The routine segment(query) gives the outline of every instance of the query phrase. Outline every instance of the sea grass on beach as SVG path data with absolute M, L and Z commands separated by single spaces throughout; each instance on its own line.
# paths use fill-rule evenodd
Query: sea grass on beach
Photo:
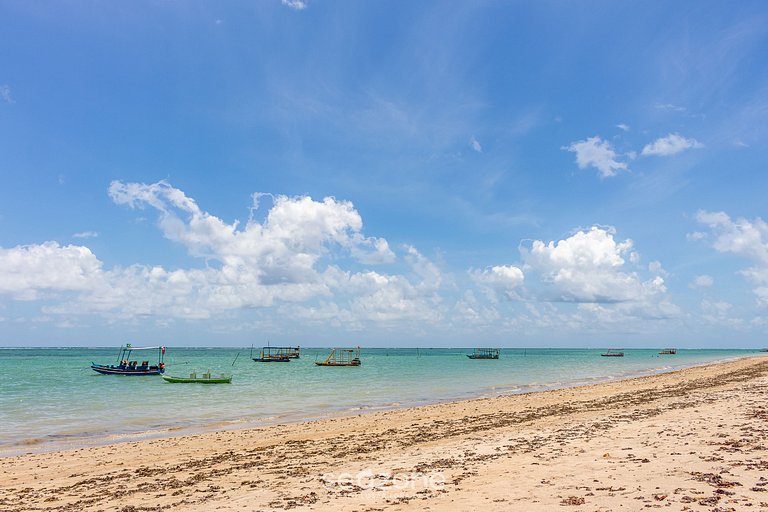
M 137 510 L 267 510 L 271 509 L 368 510 L 586 510 L 768 510 L 768 358 L 752 358 L 665 374 L 576 388 L 473 400 L 248 430 L 219 432 L 0 459 L 0 511 Z

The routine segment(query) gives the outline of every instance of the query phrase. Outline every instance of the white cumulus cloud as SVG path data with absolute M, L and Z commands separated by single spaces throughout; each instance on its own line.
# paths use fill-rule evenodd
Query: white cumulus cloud
M 360 320 L 386 324 L 391 323 L 414 322 L 432 324 L 439 322 L 443 318 L 444 308 L 439 291 L 442 277 L 438 267 L 412 247 L 407 246 L 405 259 L 414 275 L 412 279 L 402 275 L 388 275 L 371 271 L 346 275 L 339 283 L 339 288 L 352 296 L 350 307 L 353 316 Z
M 755 285 L 753 291 L 759 305 L 764 306 L 768 305 L 766 290 L 768 283 L 768 224 L 760 218 L 750 220 L 743 218 L 732 219 L 726 212 L 715 212 L 699 211 L 696 216 L 697 221 L 709 228 L 714 240 L 712 244 L 713 248 L 719 252 L 735 254 L 752 262 L 752 266 L 739 271 L 743 276 Z
M 705 147 L 702 143 L 692 138 L 686 138 L 676 133 L 672 133 L 664 137 L 660 138 L 644 147 L 641 152 L 641 156 L 668 156 L 676 154 L 688 149 L 697 149 Z
M 581 230 L 566 239 L 546 243 L 536 239 L 527 247 L 520 247 L 526 276 L 535 273 L 540 276 L 550 295 L 550 300 L 585 303 L 611 303 L 646 300 L 647 296 L 666 292 L 663 278 L 658 275 L 646 281 L 642 281 L 637 272 L 627 270 L 627 260 L 636 261 L 632 240 L 616 241 L 614 237 L 616 231 L 612 228 L 595 226 L 588 230 Z
M 478 141 L 474 136 L 470 138 L 470 145 L 472 149 L 476 152 L 481 153 L 483 152 L 483 149 L 479 141 Z
M 733 219 L 724 212 L 708 212 L 703 210 L 696 213 L 696 220 L 709 228 L 714 236 L 713 247 L 720 252 L 728 252 L 740 255 L 754 261 L 762 266 L 768 266 L 768 224 L 759 217 L 751 221 L 744 218 Z
M 519 298 L 518 290 L 524 284 L 524 273 L 520 268 L 510 265 L 499 265 L 481 270 L 477 269 L 470 270 L 470 275 L 475 283 L 489 293 L 493 300 L 515 300 Z
M 439 292 L 443 280 L 439 268 L 412 246 L 404 247 L 404 259 L 408 275 L 349 271 L 338 266 L 350 258 L 366 265 L 396 261 L 395 256 L 385 239 L 363 236 L 362 219 L 351 203 L 330 198 L 318 201 L 308 197 L 271 196 L 273 204 L 260 223 L 251 218 L 242 227 L 237 221 L 228 223 L 201 209 L 196 201 L 164 181 L 153 184 L 113 182 L 108 191 L 115 203 L 141 209 L 156 209 L 159 228 L 168 239 L 184 245 L 192 256 L 206 259 L 205 267 L 168 269 L 158 265 L 132 265 L 107 269 L 86 246 L 61 246 L 55 242 L 0 249 L 0 293 L 18 300 L 45 300 L 41 310 L 48 318 L 94 313 L 110 319 L 125 320 L 147 317 L 162 319 L 205 319 L 236 311 L 270 307 L 273 314 L 301 313 L 305 319 L 335 317 L 334 321 L 358 329 L 368 322 L 388 323 L 411 322 L 419 326 L 438 322 L 445 312 Z M 254 196 L 253 210 L 259 207 L 259 194 Z
M 177 189 L 162 181 L 154 184 L 124 183 L 116 181 L 109 186 L 109 194 L 116 203 L 136 208 L 152 207 L 160 213 L 159 226 L 167 238 L 185 245 L 192 255 L 215 259 L 230 268 L 244 267 L 251 269 L 262 284 L 282 282 L 310 282 L 316 279 L 314 266 L 328 250 L 329 244 L 343 248 L 363 263 L 390 262 L 395 258 L 386 240 L 362 236 L 362 219 L 351 203 L 329 197 L 320 202 L 307 196 L 293 197 L 279 195 L 273 197 L 273 205 L 263 223 L 254 222 L 251 218 L 241 230 L 238 222 L 228 223 L 200 209 L 196 202 Z M 258 208 L 258 194 L 254 199 L 254 209 Z
M 307 6 L 307 2 L 304 0 L 281 0 L 282 4 L 292 9 L 297 10 L 304 10 Z
M 689 286 L 694 289 L 702 289 L 711 287 L 714 283 L 714 279 L 708 275 L 700 275 L 695 277 Z
M 562 149 L 576 154 L 576 163 L 581 170 L 591 166 L 598 169 L 601 177 L 611 177 L 616 175 L 618 171 L 628 169 L 627 164 L 618 160 L 616 152 L 612 148 L 610 143 L 598 136 L 595 136 L 584 140 L 573 142 L 568 146 L 563 147 Z
M 725 326 L 731 329 L 742 329 L 745 325 L 745 321 L 734 314 L 734 308 L 732 304 L 724 301 L 713 301 L 705 299 L 700 303 L 702 321 L 708 324 L 719 326 Z
M 101 277 L 101 263 L 88 248 L 74 245 L 62 246 L 55 242 L 48 242 L 38 245 L 17 246 L 9 249 L 0 248 L 0 293 L 9 294 L 20 300 L 34 300 L 47 291 L 80 291 L 88 289 L 95 285 Z

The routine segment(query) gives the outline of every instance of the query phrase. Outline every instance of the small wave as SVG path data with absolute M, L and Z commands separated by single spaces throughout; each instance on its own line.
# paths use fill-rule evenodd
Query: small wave
M 47 441 L 43 438 L 29 438 L 27 439 L 23 439 L 11 444 L 11 445 L 22 446 L 32 446 L 39 445 Z

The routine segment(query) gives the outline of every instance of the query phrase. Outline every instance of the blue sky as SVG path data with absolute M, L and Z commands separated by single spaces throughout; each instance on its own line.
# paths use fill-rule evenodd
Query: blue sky
M 268 340 L 305 345 L 762 347 L 768 345 L 768 225 L 764 222 L 768 184 L 768 6 L 763 2 L 348 2 L 277 0 L 256 2 L 0 2 L 0 345 L 112 345 L 127 341 L 181 345 L 257 345 Z

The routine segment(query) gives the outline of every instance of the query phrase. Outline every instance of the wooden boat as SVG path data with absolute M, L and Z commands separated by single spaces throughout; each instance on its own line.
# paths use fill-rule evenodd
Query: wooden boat
M 319 366 L 361 366 L 360 353 L 360 346 L 355 349 L 342 349 L 334 348 L 331 353 L 325 361 L 315 361 L 315 364 Z
M 674 355 L 677 353 L 677 349 L 675 348 L 665 348 L 658 353 L 661 355 Z
M 122 347 L 121 346 L 116 365 L 107 365 L 97 364 L 92 362 L 91 367 L 93 370 L 101 374 L 114 375 L 160 375 L 164 373 L 165 369 L 165 365 L 163 361 L 166 347 L 162 346 L 152 347 L 134 347 L 129 343 Z M 145 351 L 148 350 L 158 350 L 157 364 L 150 364 L 149 360 L 142 361 L 140 365 L 136 360 L 131 361 L 131 356 L 134 351 Z
M 291 359 L 295 359 L 300 357 L 300 347 L 275 347 L 267 346 L 262 348 L 261 352 L 259 357 L 253 357 L 253 353 L 251 351 L 251 359 L 257 362 L 290 362 Z
M 606 357 L 624 357 L 624 353 L 622 349 L 608 349 L 605 353 L 601 353 L 601 356 Z
M 162 377 L 166 382 L 173 383 L 191 383 L 214 384 L 230 384 L 232 380 L 232 375 L 221 374 L 219 377 L 212 377 L 210 370 L 206 373 L 204 373 L 199 378 L 195 372 L 190 373 L 189 377 L 180 377 L 163 375 Z
M 467 357 L 471 359 L 499 359 L 500 350 L 495 348 L 475 348 L 473 354 L 467 354 Z

